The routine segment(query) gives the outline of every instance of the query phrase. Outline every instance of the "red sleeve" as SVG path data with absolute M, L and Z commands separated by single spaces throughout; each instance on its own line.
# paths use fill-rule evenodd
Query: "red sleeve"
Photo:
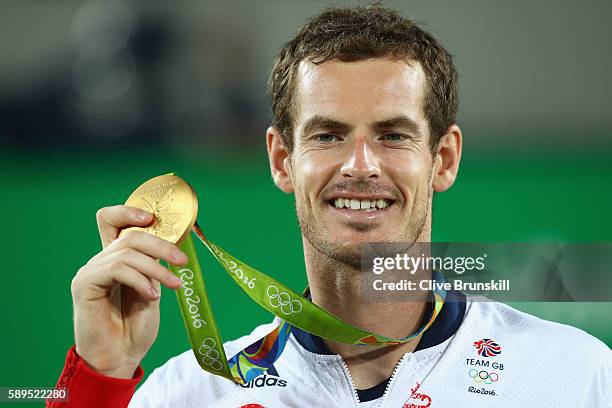
M 56 386 L 56 388 L 68 388 L 68 402 L 52 402 L 48 400 L 45 406 L 49 408 L 105 407 L 122 408 L 127 407 L 137 385 L 143 377 L 144 371 L 139 365 L 132 379 L 122 379 L 105 376 L 91 369 L 80 357 L 76 352 L 76 345 L 68 351 L 64 368 Z

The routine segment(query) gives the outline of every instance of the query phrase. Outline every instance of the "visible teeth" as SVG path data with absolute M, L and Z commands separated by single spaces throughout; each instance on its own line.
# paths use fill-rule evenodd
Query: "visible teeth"
M 356 210 L 375 211 L 378 209 L 383 209 L 389 206 L 389 202 L 384 199 L 373 200 L 367 199 L 361 200 L 355 199 L 341 198 L 337 198 L 333 201 L 336 208 L 349 208 L 352 210 Z

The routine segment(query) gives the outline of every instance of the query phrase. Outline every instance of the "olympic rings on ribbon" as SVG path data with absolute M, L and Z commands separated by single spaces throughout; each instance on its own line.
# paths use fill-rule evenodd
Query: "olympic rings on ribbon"
M 283 314 L 288 315 L 294 313 L 298 313 L 302 311 L 302 304 L 299 300 L 295 299 L 292 300 L 290 296 L 287 292 L 279 292 L 278 286 L 272 285 L 267 288 L 267 295 L 269 299 L 269 304 L 274 308 L 280 307 Z
M 492 372 L 490 373 L 484 370 L 479 371 L 475 369 L 469 369 L 468 375 L 473 379 L 475 383 L 479 383 L 483 382 L 486 384 L 491 384 L 494 382 L 498 381 L 499 377 L 498 373 Z
M 207 337 L 202 343 L 198 350 L 199 353 L 202 357 L 201 361 L 206 365 L 217 371 L 221 370 L 223 366 L 219 359 L 219 352 L 215 348 L 217 344 L 215 340 L 211 337 Z

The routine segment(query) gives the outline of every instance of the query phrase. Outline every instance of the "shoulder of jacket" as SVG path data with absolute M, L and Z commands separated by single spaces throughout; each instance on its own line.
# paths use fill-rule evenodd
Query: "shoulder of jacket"
M 545 344 L 550 348 L 556 348 L 560 353 L 573 354 L 580 353 L 583 359 L 595 361 L 599 360 L 612 369 L 612 350 L 601 340 L 581 329 L 568 325 L 543 319 L 528 313 L 519 310 L 507 304 L 489 301 L 482 301 L 482 298 L 470 297 L 470 307 L 468 315 L 471 321 L 479 325 L 487 325 L 497 332 L 505 333 L 514 338 L 521 338 L 541 344 Z

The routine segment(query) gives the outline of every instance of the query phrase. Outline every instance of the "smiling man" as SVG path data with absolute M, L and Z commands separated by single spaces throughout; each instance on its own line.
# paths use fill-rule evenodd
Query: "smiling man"
M 293 327 L 283 353 L 264 374 L 242 386 L 202 371 L 189 350 L 154 371 L 132 398 L 134 388 L 143 375 L 139 363 L 155 339 L 159 322 L 158 288 L 150 289 L 149 279 L 175 289 L 179 284 L 170 272 L 153 261 L 159 258 L 178 265 L 187 260 L 175 246 L 141 232 L 118 237 L 121 228 L 150 223 L 151 215 L 121 205 L 100 210 L 98 220 L 104 249 L 79 271 L 73 282 L 76 348 L 71 349 L 59 384 L 70 388 L 72 406 L 185 407 L 345 407 L 612 406 L 612 353 L 602 342 L 574 328 L 541 320 L 498 303 L 477 301 L 452 290 L 440 310 L 435 308 L 428 293 L 419 301 L 381 301 L 362 292 L 361 245 L 368 242 L 427 242 L 431 240 L 432 195 L 450 188 L 457 177 L 462 147 L 462 132 L 456 124 L 457 102 L 457 75 L 450 55 L 431 35 L 393 11 L 377 6 L 328 10 L 309 21 L 281 51 L 274 66 L 269 84 L 274 122 L 265 133 L 273 181 L 282 191 L 293 194 L 302 234 L 310 297 L 313 302 L 346 322 L 371 332 L 400 339 L 415 333 L 415 339 L 395 345 L 362 346 L 332 342 Z M 224 345 L 229 356 L 262 338 L 279 323 L 258 326 L 251 334 Z M 119 284 L 126 287 L 120 308 L 111 298 Z

